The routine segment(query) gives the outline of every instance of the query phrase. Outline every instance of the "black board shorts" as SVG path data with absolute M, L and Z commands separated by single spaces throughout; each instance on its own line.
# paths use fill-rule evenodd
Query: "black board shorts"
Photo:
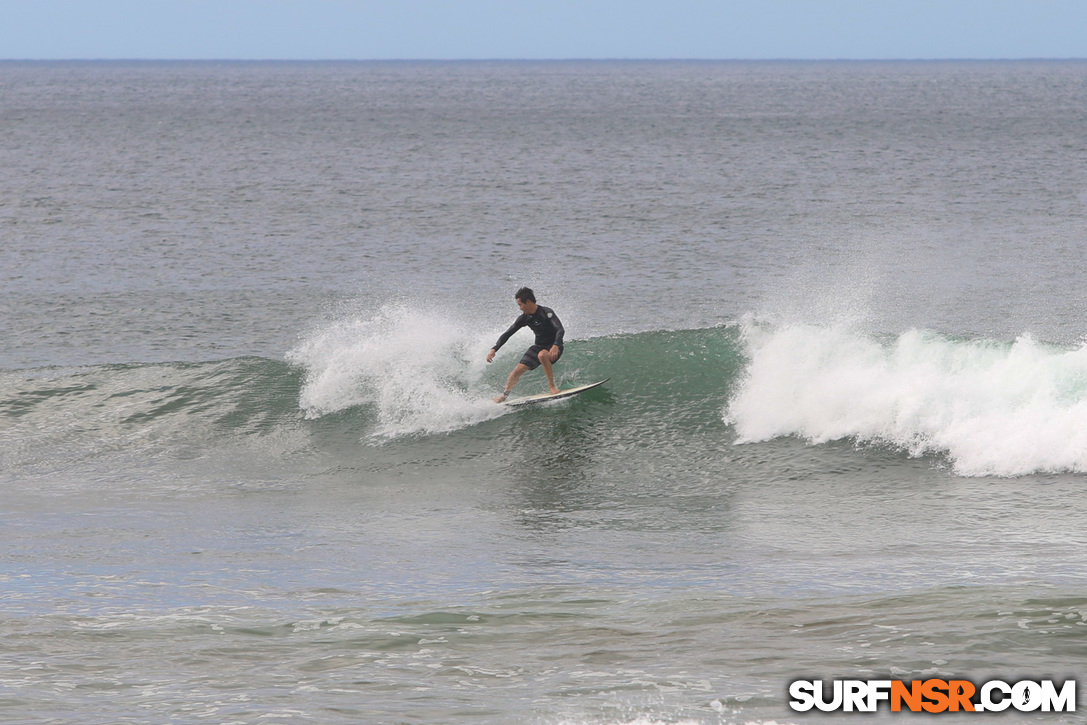
M 546 349 L 550 349 L 550 346 L 546 347 L 539 345 L 532 345 L 525 353 L 520 362 L 530 370 L 534 370 L 541 365 L 539 358 L 539 353 Z M 560 346 L 558 357 L 553 362 L 557 362 L 561 357 L 564 349 Z

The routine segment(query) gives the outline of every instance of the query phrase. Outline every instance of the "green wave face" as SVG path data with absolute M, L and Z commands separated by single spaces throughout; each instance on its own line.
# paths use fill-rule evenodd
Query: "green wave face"
M 531 468 L 546 464 L 549 450 L 568 456 L 586 454 L 624 470 L 637 461 L 640 479 L 687 469 L 699 480 L 706 471 L 724 475 L 733 461 L 794 456 L 796 446 L 819 449 L 815 455 L 842 460 L 839 442 L 854 450 L 852 456 L 939 457 L 960 475 L 977 476 L 1087 471 L 1087 347 L 1051 346 L 1023 337 L 1013 342 L 954 338 L 917 330 L 883 338 L 831 327 L 746 325 L 711 329 L 648 332 L 570 341 L 555 374 L 561 388 L 611 378 L 606 385 L 573 398 L 524 409 L 496 406 L 491 399 L 520 355 L 518 348 L 487 366 L 479 349 L 455 335 L 435 341 L 414 334 L 366 347 L 354 340 L 290 362 L 251 357 L 200 363 L 110 365 L 71 369 L 43 369 L 0 372 L 0 444 L 3 464 L 42 466 L 110 453 L 195 458 L 248 445 L 257 457 L 332 453 L 340 465 L 390 472 L 424 461 L 520 460 Z M 516 391 L 524 396 L 545 389 L 542 372 L 526 373 Z M 525 462 L 524 450 L 543 451 Z
M 123 452 L 196 458 L 243 441 L 281 439 L 285 450 L 355 450 L 362 459 L 388 458 L 389 468 L 413 457 L 411 451 L 436 446 L 443 450 L 437 457 L 465 458 L 501 450 L 526 426 L 568 426 L 605 431 L 607 439 L 650 447 L 664 445 L 700 429 L 724 430 L 719 413 L 743 366 L 736 329 L 718 329 L 634 334 L 570 342 L 562 362 L 556 368 L 559 384 L 567 387 L 610 376 L 611 381 L 602 388 L 531 411 L 502 408 L 489 401 L 509 370 L 503 362 L 487 367 L 473 378 L 468 361 L 457 361 L 457 376 L 420 369 L 408 377 L 416 382 L 411 390 L 399 390 L 399 382 L 368 375 L 363 368 L 335 383 L 344 403 L 328 413 L 312 414 L 302 401 L 319 372 L 296 364 L 254 357 L 197 363 L 104 365 L 82 368 L 2 372 L 1 420 L 4 463 L 38 464 L 47 459 L 76 459 Z M 518 391 L 527 393 L 544 384 L 541 371 L 525 375 Z

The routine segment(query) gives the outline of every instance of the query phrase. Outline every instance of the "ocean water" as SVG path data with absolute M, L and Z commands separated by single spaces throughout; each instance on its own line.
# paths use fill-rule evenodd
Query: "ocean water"
M 793 679 L 1082 679 L 1087 646 L 1087 62 L 823 63 L 0 63 L 0 658 L 0 720 L 11 723 L 530 723 L 534 725 L 785 723 L 848 719 L 791 712 L 786 688 Z M 568 345 L 556 373 L 563 386 L 610 377 L 608 385 L 564 402 L 513 411 L 489 403 L 532 337 L 520 332 L 488 366 L 485 353 L 517 314 L 512 292 L 526 283 L 564 320 Z M 987 715 L 998 722 L 1087 722 L 1080 712 Z M 518 393 L 542 391 L 540 372 L 523 377 Z M 884 711 L 868 721 L 920 719 Z

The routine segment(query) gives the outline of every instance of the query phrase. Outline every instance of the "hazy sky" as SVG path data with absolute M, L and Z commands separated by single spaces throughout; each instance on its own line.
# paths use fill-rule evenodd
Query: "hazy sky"
M 1087 0 L 0 0 L 0 59 L 454 59 L 643 58 L 750 59 L 1087 58 Z

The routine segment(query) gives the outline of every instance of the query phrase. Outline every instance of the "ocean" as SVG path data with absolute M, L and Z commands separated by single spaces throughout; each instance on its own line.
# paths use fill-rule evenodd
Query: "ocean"
M 660 62 L 0 63 L 0 659 L 0 719 L 7 723 L 524 723 L 534 725 L 644 725 L 927 721 L 921 714 L 796 712 L 788 703 L 795 680 L 1082 680 L 1087 640 L 1087 62 Z M 486 352 L 518 313 L 512 294 L 524 284 L 560 316 L 568 332 L 556 379 L 565 387 L 611 378 L 605 386 L 561 402 L 517 410 L 490 403 L 532 338 L 519 332 L 488 366 Z M 1083 713 L 1008 709 L 991 722 L 1087 722 Z M 538 370 L 520 379 L 518 395 L 545 390 Z M 944 713 L 942 722 L 978 721 L 970 714 Z

